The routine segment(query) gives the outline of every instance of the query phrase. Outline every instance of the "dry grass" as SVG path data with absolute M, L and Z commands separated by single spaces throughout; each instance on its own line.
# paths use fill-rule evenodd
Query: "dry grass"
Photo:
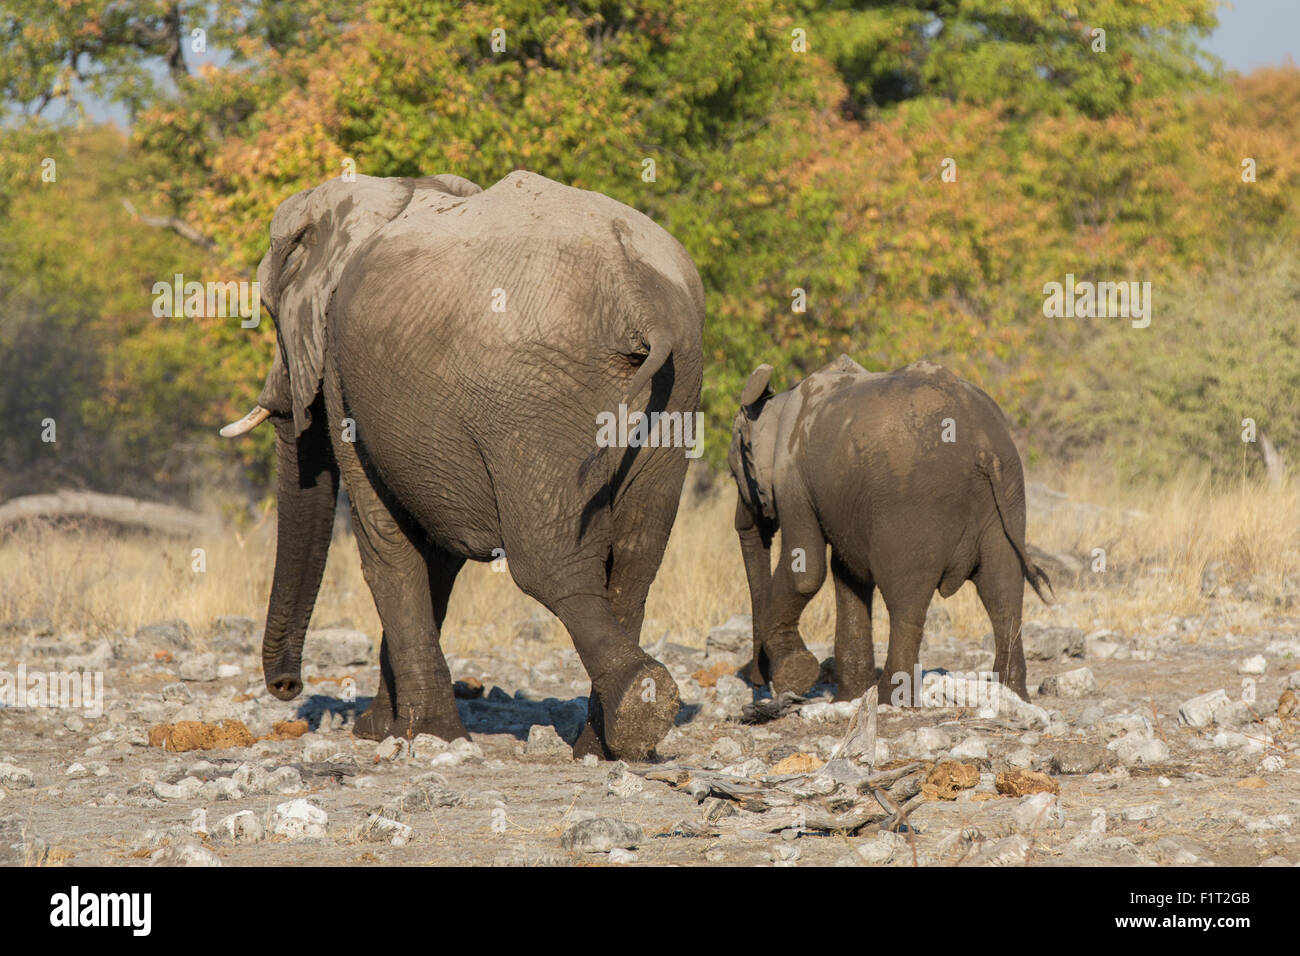
M 1053 611 L 1027 592 L 1026 619 L 1050 619 L 1059 612 L 1080 626 L 1157 627 L 1167 615 L 1191 616 L 1205 609 L 1200 583 L 1207 564 L 1220 561 L 1220 583 L 1254 581 L 1266 590 L 1280 590 L 1283 580 L 1300 576 L 1300 490 L 1296 486 L 1211 488 L 1203 481 L 1185 477 L 1154 488 L 1119 488 L 1097 473 L 1074 471 L 1034 476 L 1069 495 L 1071 504 L 1048 513 L 1031 510 L 1029 539 L 1047 550 L 1090 555 L 1094 548 L 1106 549 L 1107 573 L 1088 575 L 1083 588 L 1061 593 L 1072 607 Z M 0 540 L 0 622 L 27 617 L 50 617 L 60 629 L 109 632 L 172 618 L 183 618 L 202 636 L 216 615 L 264 616 L 274 556 L 274 526 L 268 522 L 242 538 L 232 534 L 200 542 L 135 534 L 30 527 Z M 650 596 L 644 640 L 654 640 L 667 629 L 679 643 L 701 645 L 709 627 L 748 609 L 748 594 L 732 524 L 735 491 L 721 481 L 712 493 L 685 499 L 658 579 Z M 508 574 L 494 573 L 488 565 L 469 565 L 462 574 L 451 603 L 444 647 L 455 654 L 514 641 L 521 623 L 542 609 L 516 589 Z M 333 547 L 312 626 L 350 624 L 378 636 L 379 625 L 350 534 L 343 534 Z M 959 637 L 979 640 L 989 628 L 971 584 L 944 603 Z M 804 614 L 803 630 L 808 641 L 830 642 L 834 627 L 832 589 L 826 585 Z M 560 625 L 548 616 L 544 640 L 525 643 L 537 651 L 568 641 Z M 877 599 L 876 641 L 887 637 L 887 615 Z M 193 548 L 205 549 L 206 571 L 193 571 Z

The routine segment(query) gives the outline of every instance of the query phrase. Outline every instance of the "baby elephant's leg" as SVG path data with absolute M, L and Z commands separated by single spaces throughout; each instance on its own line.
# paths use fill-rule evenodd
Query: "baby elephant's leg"
M 872 643 L 872 622 L 871 615 L 874 584 L 870 579 L 863 580 L 856 576 L 832 553 L 831 569 L 835 587 L 836 607 L 836 626 L 834 650 L 838 688 L 835 699 L 840 701 L 857 699 L 863 695 L 875 677 L 874 650 Z
M 782 551 L 777 560 L 770 593 L 768 629 L 764 644 L 772 693 L 776 695 L 786 692 L 805 694 L 816 682 L 821 668 L 816 657 L 809 652 L 800 636 L 798 624 L 804 608 L 821 587 L 826 575 L 826 543 L 815 521 L 787 520 L 783 520 Z

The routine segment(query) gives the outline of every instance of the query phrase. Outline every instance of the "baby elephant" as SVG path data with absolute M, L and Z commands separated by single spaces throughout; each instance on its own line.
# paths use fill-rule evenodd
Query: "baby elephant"
M 824 582 L 828 542 L 836 597 L 835 657 L 840 701 L 862 696 L 876 674 L 870 628 L 873 589 L 879 587 L 891 618 L 888 654 L 878 686 L 881 701 L 915 704 L 913 682 L 928 606 L 936 589 L 947 598 L 972 579 L 994 628 L 996 680 L 1025 697 L 1025 661 L 1020 635 L 1024 579 L 1044 601 L 1049 578 L 1026 557 L 1024 483 L 1021 463 L 1000 409 L 987 394 L 934 363 L 920 362 L 890 373 L 870 373 L 844 355 L 778 396 L 768 387 L 773 368 L 761 364 L 748 379 L 734 424 L 728 462 L 740 492 L 735 521 L 746 569 L 754 618 L 754 655 L 746 674 L 756 684 L 770 682 L 773 694 L 806 692 L 817 680 L 820 667 L 799 636 L 800 614 Z M 773 571 L 769 549 L 779 528 L 783 549 Z

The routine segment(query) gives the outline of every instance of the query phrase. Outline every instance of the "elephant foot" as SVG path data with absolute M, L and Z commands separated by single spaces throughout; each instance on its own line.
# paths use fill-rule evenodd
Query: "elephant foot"
M 993 672 L 1001 681 L 1003 685 L 1015 693 L 1023 700 L 1029 700 L 1030 696 L 1026 684 L 1026 671 L 1025 666 L 1022 662 L 1017 666 L 1008 666 L 995 659 Z M 1003 679 L 1001 675 L 1006 675 Z
M 854 661 L 847 659 L 832 658 L 834 665 L 829 674 L 825 671 L 825 665 L 820 679 L 824 681 L 833 680 L 836 684 L 835 702 L 860 700 L 875 681 L 874 667 L 865 666 L 861 661 Z
M 820 665 L 816 657 L 803 647 L 777 657 L 769 664 L 771 692 L 775 698 L 787 692 L 803 695 L 816 684 L 820 673 Z
M 385 702 L 380 707 L 377 699 L 368 710 L 356 719 L 352 731 L 354 736 L 366 739 L 381 741 L 389 737 L 410 740 L 421 734 L 429 734 L 449 741 L 462 737 L 469 739 L 469 735 L 458 715 L 429 712 L 421 713 L 417 711 L 403 717 L 394 717 Z
M 768 676 L 764 671 L 758 658 L 754 657 L 741 668 L 741 676 L 750 683 L 758 687 L 762 687 L 768 683 Z
M 834 699 L 836 702 L 860 700 L 867 690 L 866 685 L 859 686 L 855 685 L 839 684 Z
M 635 661 L 595 687 L 589 702 L 588 724 L 574 748 L 575 757 L 594 752 L 599 757 L 638 761 L 645 759 L 673 725 L 680 703 L 677 686 L 668 671 L 658 662 L 647 657 L 642 661 Z M 596 749 L 603 737 L 603 747 Z
M 593 724 L 589 721 L 576 741 L 573 747 L 573 756 L 575 760 L 580 760 L 590 754 L 601 760 L 612 759 Z M 589 707 L 595 705 L 589 703 Z
M 355 719 L 352 730 L 353 736 L 373 740 L 382 740 L 389 736 L 388 730 L 395 722 L 386 701 L 381 703 L 377 698 L 366 711 Z

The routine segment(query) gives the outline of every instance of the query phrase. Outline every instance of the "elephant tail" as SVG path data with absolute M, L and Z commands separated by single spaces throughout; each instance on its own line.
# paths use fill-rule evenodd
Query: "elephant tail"
M 997 473 L 1001 470 L 995 466 L 993 470 L 983 469 L 986 477 L 990 484 L 1003 531 L 1015 550 L 1021 563 L 1023 575 L 1043 603 L 1050 605 L 1054 601 L 1044 592 L 1044 588 L 1054 597 L 1054 590 L 1047 574 L 1027 556 L 1022 539 L 1024 534 L 1017 535 L 1008 520 L 1009 511 Z
M 649 350 L 620 399 L 620 403 L 631 409 L 633 401 L 647 386 L 668 361 L 673 351 L 673 340 L 668 330 L 661 328 L 652 328 L 647 335 Z M 584 483 L 592 467 L 603 458 L 608 447 L 600 446 L 585 458 L 579 470 L 579 482 Z

